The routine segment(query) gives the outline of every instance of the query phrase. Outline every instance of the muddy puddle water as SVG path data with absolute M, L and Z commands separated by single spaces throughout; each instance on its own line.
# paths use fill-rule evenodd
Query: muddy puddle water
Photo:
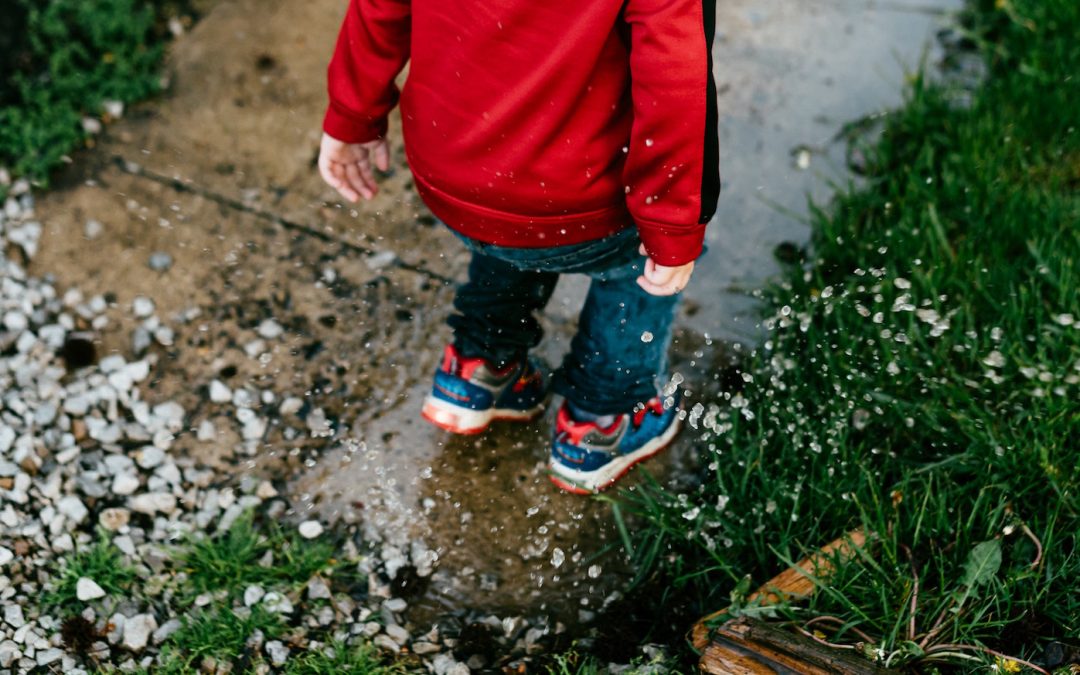
M 502 616 L 546 616 L 573 629 L 589 625 L 615 591 L 626 587 L 631 575 L 609 502 L 563 493 L 554 487 L 545 474 L 554 411 L 529 424 L 497 424 L 484 434 L 472 437 L 452 436 L 421 420 L 418 413 L 430 385 L 422 377 L 420 383 L 403 393 L 394 407 L 362 425 L 355 425 L 349 438 L 322 455 L 317 465 L 290 486 L 302 516 L 312 514 L 328 520 L 357 524 L 365 539 L 400 552 L 405 560 L 417 558 L 416 546 L 431 550 L 434 572 L 411 601 L 410 619 L 419 626 L 464 611 Z M 694 471 L 693 441 L 689 437 L 649 464 L 650 472 L 660 481 L 676 481 Z M 631 476 L 625 481 L 631 485 L 642 478 Z

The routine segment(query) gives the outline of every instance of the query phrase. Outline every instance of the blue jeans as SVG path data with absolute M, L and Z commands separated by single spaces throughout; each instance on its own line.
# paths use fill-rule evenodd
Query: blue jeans
M 667 354 L 678 296 L 651 296 L 636 284 L 646 259 L 639 254 L 640 239 L 632 226 L 606 238 L 574 245 L 537 249 L 499 247 L 460 236 L 472 253 L 468 281 L 459 287 L 453 304 L 457 312 L 447 320 L 454 332 L 454 345 L 464 357 L 483 357 L 499 366 L 521 360 L 542 339 L 542 330 L 533 313 L 547 305 L 560 273 L 583 273 L 592 279 L 569 354 L 552 378 L 552 389 L 580 409 L 600 415 L 624 413 L 657 395 L 660 378 L 667 376 Z

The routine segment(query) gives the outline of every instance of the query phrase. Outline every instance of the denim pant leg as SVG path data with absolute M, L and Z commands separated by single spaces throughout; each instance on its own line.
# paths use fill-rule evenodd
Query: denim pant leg
M 505 260 L 474 251 L 469 267 L 467 282 L 459 286 L 453 303 L 457 313 L 448 318 L 448 323 L 454 332 L 454 345 L 462 355 L 469 357 L 481 357 L 493 362 L 498 367 L 523 359 L 529 350 L 540 342 L 543 330 L 532 312 L 540 310 L 547 304 L 558 278 L 558 273 L 522 269 Z
M 600 415 L 628 413 L 637 403 L 646 401 L 657 395 L 661 378 L 666 377 L 667 357 L 675 311 L 681 296 L 653 296 L 642 289 L 635 283 L 641 267 L 639 263 L 628 268 L 594 276 L 579 321 L 579 327 L 568 354 L 553 382 L 553 389 L 581 409 Z

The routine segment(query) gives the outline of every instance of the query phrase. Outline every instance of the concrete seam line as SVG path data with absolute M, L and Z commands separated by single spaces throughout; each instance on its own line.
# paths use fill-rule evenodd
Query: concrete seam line
M 113 163 L 124 173 L 158 183 L 176 191 L 199 196 L 231 209 L 252 215 L 258 218 L 275 223 L 288 230 L 305 234 L 325 242 L 336 244 L 347 250 L 363 255 L 374 255 L 377 251 L 321 231 L 309 225 L 290 220 L 274 213 L 248 205 L 236 199 L 216 192 L 192 182 L 185 182 L 177 178 L 172 178 L 148 169 L 119 155 L 113 155 Z M 452 279 L 425 267 L 408 263 L 396 257 L 391 266 L 419 274 L 447 285 L 457 283 Z

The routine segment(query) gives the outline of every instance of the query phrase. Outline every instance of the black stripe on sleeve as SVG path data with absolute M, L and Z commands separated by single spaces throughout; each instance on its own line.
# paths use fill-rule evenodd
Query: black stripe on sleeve
M 707 57 L 706 117 L 702 174 L 700 223 L 707 223 L 715 213 L 721 189 L 721 183 L 719 171 L 718 107 L 716 86 L 714 80 L 712 50 L 716 26 L 716 0 L 703 0 L 704 29 Z

